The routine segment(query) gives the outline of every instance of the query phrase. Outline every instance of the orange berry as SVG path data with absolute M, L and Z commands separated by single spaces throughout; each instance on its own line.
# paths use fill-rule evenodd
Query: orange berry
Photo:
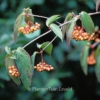
M 52 70 L 55 68 L 51 67 L 49 68 Z
M 9 66 L 8 68 L 10 71 L 11 67 L 11 66 Z
M 12 70 L 13 69 L 16 67 L 12 66 Z
M 47 71 L 50 71 L 50 68 L 47 68 Z
M 11 70 L 9 70 L 10 75 L 13 71 Z
M 16 77 L 18 77 L 18 74 L 13 75 Z
M 13 77 L 15 73 L 11 73 L 11 74 Z

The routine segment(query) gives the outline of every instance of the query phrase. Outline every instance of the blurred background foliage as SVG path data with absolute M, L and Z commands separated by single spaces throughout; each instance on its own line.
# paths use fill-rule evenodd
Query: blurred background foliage
M 34 91 L 31 87 L 31 91 L 27 91 L 23 86 L 23 85 L 19 86 L 14 83 L 9 77 L 6 71 L 6 69 L 4 63 L 5 52 L 4 50 L 5 46 L 9 46 L 13 49 L 15 49 L 19 46 L 23 46 L 30 41 L 41 34 L 42 34 L 48 30 L 48 29 L 45 24 L 45 19 L 37 18 L 35 18 L 35 22 L 37 22 L 41 24 L 41 29 L 32 34 L 28 35 L 19 35 L 18 39 L 17 40 L 17 44 L 14 43 L 13 36 L 13 30 L 14 22 L 17 16 L 21 13 L 23 8 L 31 7 L 33 14 L 41 15 L 49 17 L 55 14 L 60 14 L 63 16 L 60 20 L 61 23 L 63 23 L 65 16 L 70 12 L 75 12 L 73 13 L 78 14 L 82 11 L 91 12 L 95 12 L 95 3 L 91 0 L 0 0 L 0 99 L 5 100 L 57 100 L 100 100 L 100 85 L 97 80 L 94 71 L 94 66 L 89 66 L 89 72 L 87 76 L 85 76 L 81 68 L 79 60 L 81 51 L 84 44 L 83 42 L 77 42 L 73 40 L 72 41 L 70 47 L 66 42 L 66 40 L 63 42 L 60 41 L 60 39 L 56 39 L 53 43 L 54 47 L 53 49 L 52 56 L 50 56 L 45 53 L 44 54 L 44 58 L 46 62 L 52 65 L 55 69 L 54 71 L 50 72 L 38 72 L 34 71 L 32 86 L 34 89 L 34 87 L 43 88 L 49 87 L 60 88 L 58 87 L 67 88 L 71 88 L 72 86 L 72 91 Z M 26 49 L 27 53 L 28 51 L 31 56 L 34 51 L 38 50 L 36 46 L 36 42 L 41 44 L 43 42 L 52 40 L 52 39 L 55 35 L 52 33 L 49 34 L 36 41 L 24 49 Z M 94 15 L 96 16 L 92 16 L 95 26 L 100 26 L 100 20 L 99 15 Z M 36 58 L 36 64 L 40 61 L 40 57 L 39 54 Z

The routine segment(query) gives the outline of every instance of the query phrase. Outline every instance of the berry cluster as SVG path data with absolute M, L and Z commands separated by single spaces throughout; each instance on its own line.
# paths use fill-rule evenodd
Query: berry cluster
M 94 57 L 94 51 L 92 51 L 92 52 L 87 58 L 87 62 L 89 65 L 93 65 L 97 62 L 96 61 Z
M 13 76 L 18 77 L 19 75 L 19 73 L 17 69 L 13 66 L 10 66 L 8 67 L 10 75 Z
M 24 34 L 28 34 L 37 30 L 40 28 L 40 24 L 36 22 L 34 25 L 29 25 L 27 24 L 23 27 L 21 27 L 17 30 L 20 32 Z
M 86 40 L 91 41 L 95 39 L 94 36 L 95 35 L 94 32 L 91 36 L 89 33 L 83 31 L 85 30 L 79 26 L 75 26 L 73 33 L 72 38 L 78 41 Z
M 35 66 L 34 65 L 34 69 L 35 69 L 40 72 L 45 71 L 49 71 L 54 69 L 52 66 L 47 64 L 43 61 L 44 62 L 41 62 Z

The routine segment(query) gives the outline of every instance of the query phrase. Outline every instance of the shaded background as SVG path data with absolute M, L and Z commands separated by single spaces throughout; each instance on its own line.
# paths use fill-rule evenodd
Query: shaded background
M 27 91 L 23 86 L 23 85 L 18 86 L 11 80 L 10 79 L 6 71 L 6 69 L 4 63 L 5 52 L 4 49 L 7 45 L 11 47 L 16 49 L 19 46 L 23 46 L 30 41 L 41 34 L 42 34 L 48 30 L 48 29 L 45 24 L 45 19 L 37 18 L 35 18 L 35 22 L 37 22 L 41 24 L 41 29 L 32 34 L 28 35 L 20 35 L 17 40 L 17 44 L 14 44 L 13 35 L 13 30 L 14 22 L 17 16 L 21 13 L 23 8 L 31 7 L 33 14 L 41 15 L 49 17 L 55 14 L 61 14 L 63 17 L 59 20 L 62 24 L 66 15 L 70 12 L 75 12 L 73 13 L 78 14 L 82 11 L 91 12 L 95 12 L 95 5 L 93 1 L 94 0 L 19 0 L 0 0 L 0 99 L 5 100 L 57 100 L 100 100 L 100 85 L 97 80 L 94 71 L 94 66 L 89 66 L 88 72 L 88 76 L 85 76 L 81 68 L 79 60 L 80 58 L 80 53 L 82 48 L 82 44 L 81 42 L 77 42 L 73 40 L 72 41 L 70 46 L 65 42 L 67 41 L 62 42 L 57 38 L 53 43 L 54 47 L 53 49 L 52 56 L 51 57 L 45 53 L 44 54 L 44 58 L 46 62 L 52 65 L 55 69 L 54 71 L 50 72 L 38 72 L 34 71 L 33 80 L 32 85 L 31 91 Z M 46 41 L 50 41 L 55 35 L 52 33 L 49 34 L 36 41 L 24 49 L 26 49 L 27 53 L 28 51 L 31 56 L 34 51 L 38 50 L 36 46 L 36 43 L 41 43 Z M 32 88 L 35 88 L 33 87 L 42 88 L 48 88 L 46 87 L 57 88 L 61 87 L 64 88 L 72 88 L 72 91 L 34 91 Z M 92 16 L 95 26 L 100 26 L 100 15 L 94 15 L 96 16 Z M 36 64 L 40 62 L 40 57 L 39 54 L 36 58 Z

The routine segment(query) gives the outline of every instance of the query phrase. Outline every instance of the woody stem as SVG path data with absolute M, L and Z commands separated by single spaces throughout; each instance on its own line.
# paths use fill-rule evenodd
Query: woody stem
M 41 58 L 41 62 L 45 61 L 43 59 L 43 50 L 40 51 Z
M 24 46 L 22 47 L 25 48 L 26 47 L 33 42 L 42 37 L 51 32 L 51 30 L 48 31 L 34 39 L 28 43 Z
M 38 15 L 28 14 L 31 16 L 42 18 L 47 19 L 48 17 Z M 60 26 L 61 23 L 57 21 L 55 22 L 58 23 Z
M 100 45 L 100 40 L 99 42 L 96 42 L 90 46 L 93 48 L 96 47 L 99 43 Z
M 22 48 L 24 48 L 33 42 L 47 34 L 51 32 L 53 30 L 50 30 L 41 35 L 36 38 L 28 43 Z M 60 24 L 59 27 L 61 27 L 67 24 L 73 22 L 71 20 L 66 22 L 65 22 L 61 24 L 59 23 Z M 36 15 L 31 14 L 29 15 L 37 17 L 46 18 L 47 20 L 48 17 Z M 92 15 L 100 14 L 100 12 L 96 12 L 92 13 L 89 13 L 90 17 Z M 79 17 L 81 15 L 76 15 Z

